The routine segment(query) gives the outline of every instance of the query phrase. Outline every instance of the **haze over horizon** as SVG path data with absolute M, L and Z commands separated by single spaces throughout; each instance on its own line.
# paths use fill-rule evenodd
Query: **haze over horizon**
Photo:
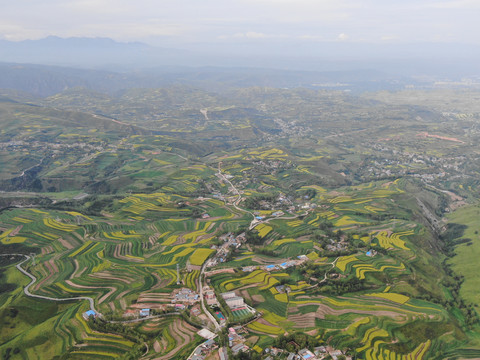
M 15 41 L 44 38 L 48 36 L 71 37 L 107 37 L 122 42 L 139 41 L 158 46 L 179 46 L 185 49 L 199 44 L 252 43 L 296 43 L 337 42 L 389 44 L 416 43 L 462 43 L 479 45 L 477 15 L 480 8 L 480 2 L 472 0 L 452 1 L 439 0 L 405 1 L 394 4 L 378 0 L 371 0 L 360 3 L 350 0 L 333 1 L 329 0 L 316 1 L 308 0 L 237 0 L 225 2 L 217 0 L 202 2 L 187 0 L 177 1 L 167 0 L 160 3 L 150 0 L 132 1 L 50 0 L 34 3 L 24 0 L 3 4 L 0 16 L 0 39 Z
M 480 41 L 476 35 L 480 29 L 476 17 L 480 9 L 480 3 L 473 0 L 452 1 L 440 0 L 405 1 L 395 4 L 374 0 L 359 3 L 351 0 L 332 1 L 292 0 L 247 0 L 194 2 L 190 0 L 154 2 L 150 0 L 132 1 L 50 0 L 34 3 L 21 1 L 4 4 L 0 18 L 0 62 L 27 63 L 81 67 L 142 69 L 165 66 L 187 66 L 191 67 L 212 66 L 269 68 L 296 70 L 331 71 L 370 69 L 405 76 L 432 75 L 451 78 L 474 77 L 479 73 Z M 115 43 L 101 42 L 102 39 L 113 39 Z M 78 38 L 91 41 L 79 42 Z

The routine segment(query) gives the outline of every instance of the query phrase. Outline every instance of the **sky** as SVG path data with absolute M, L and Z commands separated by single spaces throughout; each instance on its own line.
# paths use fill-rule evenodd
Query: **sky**
M 134 0 L 19 0 L 11 1 L 1 0 L 0 23 L 0 39 L 16 41 L 43 38 L 48 36 L 71 37 L 105 37 L 124 42 L 138 41 L 161 46 L 186 46 L 193 44 L 260 44 L 264 42 L 292 43 L 337 42 L 390 44 L 401 43 L 444 42 L 480 45 L 480 0 Z

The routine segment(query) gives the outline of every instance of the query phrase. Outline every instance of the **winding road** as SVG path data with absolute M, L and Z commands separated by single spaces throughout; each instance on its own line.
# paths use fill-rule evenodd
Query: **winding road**
M 16 265 L 16 268 L 31 279 L 31 282 L 24 288 L 24 292 L 27 296 L 40 299 L 52 301 L 66 301 L 85 300 L 89 301 L 90 309 L 94 311 L 99 317 L 103 318 L 102 314 L 96 310 L 93 298 L 85 296 L 68 298 L 56 298 L 33 294 L 28 290 L 37 280 L 37 278 L 22 268 L 21 265 L 31 259 L 30 255 L 20 254 L 0 254 L 0 256 L 6 256 L 25 257 L 25 260 Z M 178 312 L 169 313 L 149 316 L 136 319 L 128 320 L 124 320 L 118 321 L 112 320 L 106 321 L 109 323 L 132 323 L 139 322 L 147 320 L 169 316 L 177 316 L 182 314 Z
M 238 205 L 242 199 L 241 195 L 239 191 L 223 173 L 221 171 L 220 164 L 219 162 L 218 171 L 216 174 L 217 176 L 230 185 L 230 186 L 234 191 L 238 197 L 232 204 L 237 210 L 250 214 L 253 218 L 253 219 L 250 225 L 250 230 L 256 226 L 251 227 L 255 224 L 259 221 L 257 221 L 254 214 L 250 211 L 239 207 Z
M 56 298 L 39 295 L 33 294 L 28 290 L 37 280 L 37 278 L 22 268 L 21 265 L 31 259 L 30 255 L 20 254 L 0 254 L 0 256 L 14 256 L 25 257 L 25 260 L 16 265 L 16 268 L 25 275 L 31 279 L 30 283 L 24 287 L 24 292 L 27 296 L 40 299 L 54 301 L 68 301 L 81 300 L 85 300 L 89 301 L 90 309 L 94 311 L 101 317 L 104 316 L 95 309 L 94 299 L 90 297 L 83 296 L 79 297 L 65 298 Z
M 28 289 L 38 280 L 35 276 L 23 269 L 21 265 L 30 260 L 32 258 L 28 255 L 22 254 L 0 254 L 0 256 L 21 257 L 25 257 L 25 260 L 16 265 L 16 268 L 25 275 L 29 277 L 31 281 L 28 285 L 24 287 L 24 292 L 27 296 L 40 299 L 52 301 L 66 301 L 85 300 L 89 301 L 91 311 L 92 309 L 99 317 L 103 318 L 102 314 L 96 310 L 94 300 L 93 298 L 85 296 L 68 298 L 56 298 L 33 294 Z M 110 323 L 133 323 L 168 316 L 177 316 L 181 314 L 178 312 L 149 316 L 143 318 L 128 320 L 116 321 L 114 320 L 106 321 Z M 205 313 L 214 324 L 216 331 L 222 330 L 219 324 L 210 312 L 205 308 L 203 293 L 203 285 L 201 281 L 199 281 L 200 285 L 201 302 L 202 308 Z M 205 264 L 204 264 L 200 273 L 203 274 L 205 270 Z

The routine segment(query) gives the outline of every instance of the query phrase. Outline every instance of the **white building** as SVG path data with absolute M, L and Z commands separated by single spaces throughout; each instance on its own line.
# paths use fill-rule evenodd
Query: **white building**
M 234 296 L 236 297 L 229 298 L 225 300 L 227 304 L 230 308 L 240 307 L 245 305 L 244 300 L 242 297 Z
M 237 297 L 236 293 L 233 291 L 229 292 L 226 292 L 221 294 L 222 297 L 226 300 L 232 298 Z

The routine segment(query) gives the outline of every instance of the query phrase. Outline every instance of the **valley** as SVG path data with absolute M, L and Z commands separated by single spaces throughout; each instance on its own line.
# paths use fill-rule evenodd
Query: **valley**
M 479 249 L 478 228 L 480 115 L 475 102 L 467 101 L 478 96 L 477 90 L 384 92 L 351 94 L 342 91 L 248 87 L 220 93 L 183 85 L 151 89 L 132 89 L 113 94 L 77 88 L 44 97 L 1 97 L 0 102 L 0 287 L 0 354 L 6 359 L 188 359 L 199 349 L 203 358 L 264 359 L 275 350 L 282 359 L 307 349 L 320 358 L 391 359 L 463 359 L 480 357 L 480 329 L 478 311 L 480 300 L 475 269 Z M 212 332 L 215 344 L 204 345 Z

